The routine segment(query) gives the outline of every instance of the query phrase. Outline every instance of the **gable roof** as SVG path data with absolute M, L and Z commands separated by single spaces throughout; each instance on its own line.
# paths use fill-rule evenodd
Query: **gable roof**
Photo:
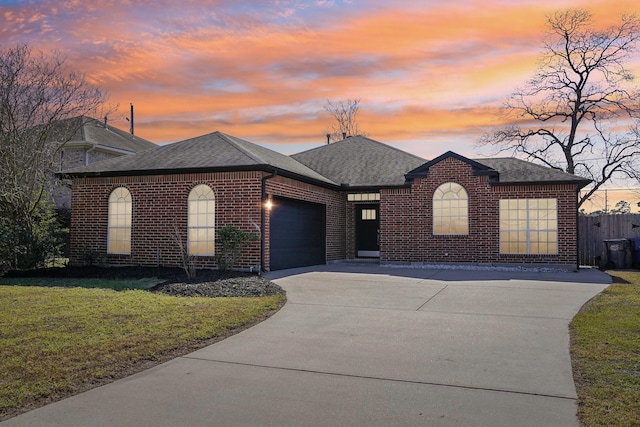
M 153 148 L 133 155 L 115 158 L 63 172 L 69 176 L 102 176 L 176 173 L 188 170 L 192 172 L 205 171 L 240 170 L 265 170 L 270 171 L 274 169 L 298 177 L 336 186 L 334 182 L 288 156 L 235 137 L 219 132 L 214 132 L 209 134 L 166 145 Z
M 475 161 L 496 170 L 499 174 L 499 184 L 520 184 L 543 183 L 553 184 L 554 183 L 573 183 L 578 185 L 578 189 L 590 184 L 591 180 L 556 169 L 515 158 L 510 157 L 508 158 L 498 158 L 476 159 Z
M 156 144 L 110 125 L 105 126 L 104 122 L 85 116 L 79 116 L 59 122 L 61 126 L 75 132 L 69 141 L 65 144 L 65 148 L 70 148 L 90 146 L 96 146 L 107 151 L 111 150 L 125 154 L 135 153 L 156 147 Z
M 371 187 L 400 186 L 405 184 L 405 173 L 425 163 L 425 159 L 363 136 L 353 136 L 340 141 L 292 155 L 291 157 L 339 184 L 346 184 L 350 187 Z
M 478 159 L 472 160 L 453 152 L 449 151 L 409 172 L 405 175 L 407 180 L 426 176 L 430 167 L 438 163 L 447 158 L 453 158 L 471 165 L 474 175 L 487 175 L 490 177 L 489 182 L 493 184 L 529 184 L 534 183 L 538 184 L 571 183 L 576 184 L 581 188 L 585 186 L 591 181 L 587 179 L 564 172 L 560 170 L 554 169 L 515 158 L 498 158 Z
M 427 176 L 430 167 L 448 158 L 454 158 L 462 162 L 469 164 L 472 168 L 474 175 L 487 175 L 491 177 L 490 180 L 494 182 L 498 180 L 499 174 L 496 170 L 489 166 L 467 158 L 451 151 L 449 151 L 426 163 L 408 172 L 404 177 L 408 180 Z

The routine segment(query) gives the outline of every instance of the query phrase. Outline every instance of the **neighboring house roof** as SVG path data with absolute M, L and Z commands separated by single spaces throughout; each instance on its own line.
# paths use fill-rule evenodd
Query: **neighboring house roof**
M 65 171 L 65 175 L 74 176 L 123 175 L 174 173 L 186 171 L 247 170 L 276 170 L 299 177 L 334 186 L 336 183 L 288 156 L 235 137 L 219 132 L 209 134 L 155 148 L 129 156 L 125 156 L 107 160 L 86 166 Z
M 292 155 L 291 157 L 313 169 L 337 183 L 346 184 L 351 187 L 371 187 L 400 186 L 405 184 L 405 173 L 425 163 L 425 159 L 363 136 L 345 138 L 344 140 Z
M 130 154 L 135 153 L 156 147 L 157 145 L 149 141 L 109 125 L 105 127 L 105 123 L 90 117 L 84 116 L 80 116 L 61 121 L 61 125 L 76 132 L 65 144 L 65 148 L 78 148 L 93 147 L 98 148 L 104 151 L 110 151 L 122 154 Z

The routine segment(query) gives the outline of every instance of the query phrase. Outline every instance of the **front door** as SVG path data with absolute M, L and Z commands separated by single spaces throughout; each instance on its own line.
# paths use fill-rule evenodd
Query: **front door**
M 355 213 L 356 215 L 355 221 L 356 225 L 356 252 L 358 257 L 380 257 L 379 232 L 379 205 L 356 205 Z

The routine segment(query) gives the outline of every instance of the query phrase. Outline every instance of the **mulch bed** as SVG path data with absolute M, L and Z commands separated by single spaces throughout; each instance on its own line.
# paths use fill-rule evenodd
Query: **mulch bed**
M 95 278 L 121 280 L 132 280 L 155 277 L 166 280 L 150 290 L 152 291 L 177 296 L 237 297 L 248 297 L 265 296 L 286 293 L 281 287 L 253 273 L 249 273 L 206 269 L 198 270 L 195 278 L 187 279 L 186 273 L 181 268 L 155 267 L 76 267 L 50 268 L 25 271 L 9 271 L 3 276 L 8 277 L 41 277 L 64 278 Z

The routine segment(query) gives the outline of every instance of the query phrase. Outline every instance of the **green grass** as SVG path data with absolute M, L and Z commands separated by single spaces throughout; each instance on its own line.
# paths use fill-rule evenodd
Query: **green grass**
M 0 278 L 0 285 L 40 286 L 41 287 L 72 287 L 95 288 L 102 288 L 118 290 L 139 289 L 145 290 L 153 287 L 165 280 L 154 278 L 148 278 L 133 280 L 109 279 L 87 278 L 57 278 L 35 277 L 27 277 L 25 278 Z
M 133 290 L 118 292 L 111 289 L 97 289 L 46 287 L 0 286 L 0 420 L 24 411 L 130 374 L 141 369 L 187 352 L 230 334 L 233 330 L 257 322 L 281 306 L 286 298 L 281 295 L 257 298 L 184 298 Z
M 571 334 L 572 338 L 571 351 L 579 400 L 578 415 L 582 426 L 640 426 L 640 272 L 622 271 L 610 272 L 615 282 L 603 292 L 585 305 L 571 323 Z

